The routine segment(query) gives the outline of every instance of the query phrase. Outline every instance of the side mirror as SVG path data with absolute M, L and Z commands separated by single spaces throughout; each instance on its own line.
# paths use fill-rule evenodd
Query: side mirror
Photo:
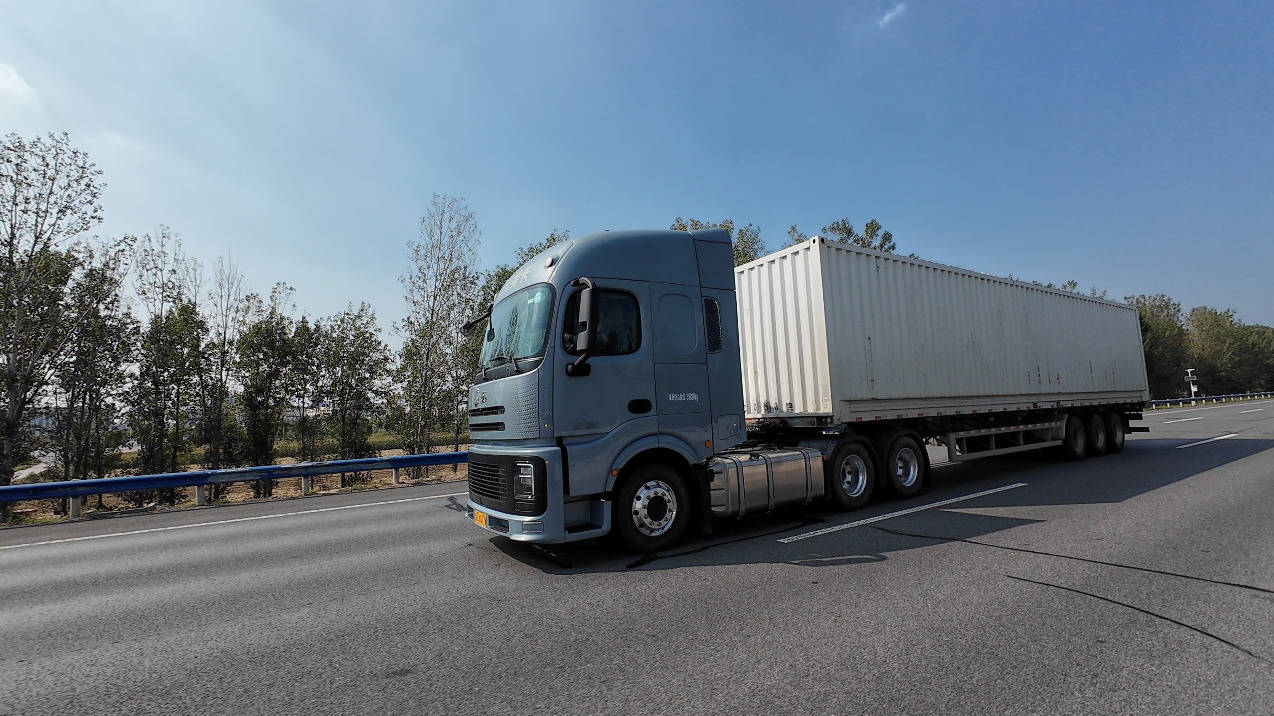
M 580 277 L 571 282 L 571 286 L 584 286 L 584 290 L 580 294 L 579 307 L 576 319 L 576 327 L 575 348 L 579 353 L 578 359 L 566 366 L 566 375 L 571 376 L 586 376 L 592 371 L 587 362 L 595 328 L 593 317 L 594 294 L 596 290 L 593 282 L 585 277 Z

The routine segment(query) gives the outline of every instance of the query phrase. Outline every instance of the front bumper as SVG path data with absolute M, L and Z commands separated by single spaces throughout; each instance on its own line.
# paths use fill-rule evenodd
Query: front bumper
M 564 503 L 561 450 L 556 446 L 496 445 L 485 444 L 472 446 L 469 452 L 470 474 L 467 517 L 476 524 L 475 511 L 486 515 L 485 530 L 516 541 L 560 543 L 585 539 L 605 534 L 609 529 L 609 504 L 593 504 L 589 502 Z M 533 462 L 537 469 L 536 489 L 544 491 L 534 500 L 514 500 L 492 474 L 504 481 L 506 474 L 495 469 L 525 461 Z M 485 466 L 483 472 L 473 469 L 474 463 Z

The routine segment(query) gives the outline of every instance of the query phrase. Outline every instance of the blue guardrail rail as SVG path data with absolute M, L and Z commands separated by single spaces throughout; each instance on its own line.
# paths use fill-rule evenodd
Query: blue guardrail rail
M 184 472 L 11 485 L 0 487 L 0 502 L 46 499 L 55 499 L 144 490 L 196 486 L 221 483 L 304 477 L 320 475 L 467 463 L 468 452 L 461 451 L 440 453 L 369 458 L 210 470 L 197 470 Z

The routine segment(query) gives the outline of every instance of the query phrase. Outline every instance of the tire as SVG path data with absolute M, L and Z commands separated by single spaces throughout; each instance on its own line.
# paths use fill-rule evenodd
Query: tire
M 922 489 L 927 476 L 927 465 L 926 452 L 917 439 L 908 433 L 893 437 L 884 453 L 882 472 L 885 480 L 894 495 L 904 498 L 914 496 Z
M 1098 457 L 1105 455 L 1107 451 L 1107 432 L 1104 418 L 1099 414 L 1092 414 L 1086 418 L 1085 422 L 1087 443 L 1087 451 L 1089 456 Z
M 1066 417 L 1063 442 L 1061 446 L 1062 455 L 1066 459 L 1074 461 L 1083 459 L 1087 454 L 1087 431 L 1083 422 L 1078 416 L 1071 414 Z
M 859 442 L 845 442 L 837 447 L 826 467 L 826 492 L 832 502 L 844 510 L 851 510 L 864 506 L 872 500 L 877 482 L 877 472 L 872 452 L 868 446 Z
M 622 477 L 617 489 L 613 516 L 615 530 L 626 546 L 640 553 L 649 553 L 664 549 L 678 542 L 684 535 L 692 518 L 693 508 L 685 481 L 679 471 L 664 463 L 647 463 L 628 472 Z
M 1107 436 L 1106 447 L 1108 453 L 1117 453 L 1122 452 L 1125 443 L 1126 433 L 1124 422 L 1122 415 L 1115 413 L 1107 413 L 1104 417 L 1105 428 Z

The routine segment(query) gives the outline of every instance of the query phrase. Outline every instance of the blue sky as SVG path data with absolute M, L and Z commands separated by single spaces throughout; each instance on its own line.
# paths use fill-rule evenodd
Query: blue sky
M 69 131 L 107 173 L 105 234 L 142 233 L 170 224 L 205 264 L 229 253 L 258 291 L 281 279 L 297 287 L 296 302 L 307 312 L 327 315 L 361 299 L 371 302 L 386 327 L 405 312 L 399 277 L 419 218 L 434 191 L 463 196 L 478 216 L 487 266 L 507 260 L 514 248 L 559 227 L 580 234 L 608 228 L 666 227 L 676 215 L 757 223 L 773 248 L 793 222 L 809 233 L 844 215 L 860 226 L 873 216 L 894 232 L 901 251 L 985 272 L 1109 289 L 1113 296 L 1167 291 L 1185 304 L 1234 307 L 1246 321 L 1274 324 L 1274 3 L 1258 3 L 923 2 L 582 2 L 486 3 L 40 2 L 0 0 L 0 131 Z

